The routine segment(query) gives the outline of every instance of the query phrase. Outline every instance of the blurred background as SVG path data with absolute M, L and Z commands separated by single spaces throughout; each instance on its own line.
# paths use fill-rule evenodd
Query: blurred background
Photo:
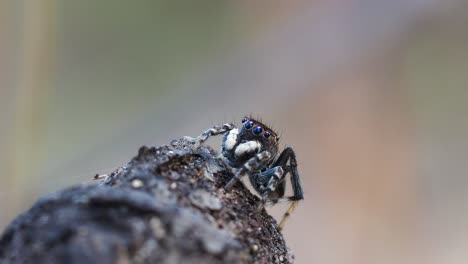
M 468 179 L 467 175 L 468 139 L 468 2 L 461 0 L 422 0 L 242 1 L 201 0 L 195 1 L 143 0 L 139 1 L 49 0 L 1 0 L 0 9 L 0 231 L 21 212 L 27 210 L 38 197 L 70 185 L 88 181 L 95 173 L 106 173 L 129 161 L 141 145 L 161 145 L 183 135 L 195 136 L 212 125 L 238 121 L 246 114 L 258 115 L 282 133 L 283 144 L 292 145 L 297 152 L 305 196 L 284 231 L 289 247 L 294 251 L 297 263 L 465 263 L 468 259 Z M 282 204 L 268 210 L 279 219 L 288 204 Z M 219 146 L 218 139 L 209 142 Z

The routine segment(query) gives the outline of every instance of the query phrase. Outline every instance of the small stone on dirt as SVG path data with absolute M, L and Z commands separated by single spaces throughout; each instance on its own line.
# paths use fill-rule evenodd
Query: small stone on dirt
M 197 190 L 191 193 L 190 192 L 189 198 L 192 203 L 193 204 L 198 207 L 203 209 L 206 208 L 212 210 L 219 210 L 222 208 L 222 204 L 220 200 L 216 197 L 212 195 L 208 192 L 203 190 Z

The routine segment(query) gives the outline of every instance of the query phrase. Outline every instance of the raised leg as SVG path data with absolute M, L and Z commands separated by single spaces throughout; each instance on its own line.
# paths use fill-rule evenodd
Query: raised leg
M 243 166 L 227 184 L 226 183 L 225 190 L 230 191 L 235 183 L 240 179 L 246 175 L 250 174 L 255 171 L 256 171 L 264 165 L 266 161 L 270 160 L 271 158 L 271 153 L 267 151 L 264 151 L 259 153 L 247 161 Z
M 219 135 L 229 131 L 235 128 L 234 124 L 227 123 L 221 126 L 214 126 L 214 127 L 207 130 L 200 135 L 196 140 L 194 144 L 193 149 L 196 150 L 200 148 L 200 147 L 209 137 Z

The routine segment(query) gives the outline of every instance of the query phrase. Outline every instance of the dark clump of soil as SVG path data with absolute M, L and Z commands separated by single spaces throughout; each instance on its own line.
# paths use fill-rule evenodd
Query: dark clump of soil
M 142 147 L 130 163 L 107 176 L 100 184 L 76 186 L 42 198 L 28 211 L 19 217 L 9 226 L 0 239 L 0 263 L 292 263 L 293 258 L 286 246 L 282 234 L 276 229 L 276 221 L 264 211 L 258 212 L 255 207 L 259 199 L 239 182 L 231 192 L 226 192 L 222 186 L 234 175 L 215 157 L 216 153 L 205 146 L 195 152 L 191 150 L 192 141 L 184 138 L 157 148 Z

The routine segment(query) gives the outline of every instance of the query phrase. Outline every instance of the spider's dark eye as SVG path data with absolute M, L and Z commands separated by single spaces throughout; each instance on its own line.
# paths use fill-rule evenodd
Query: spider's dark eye
M 240 121 L 243 123 L 245 123 L 248 119 L 245 117 Z
M 253 127 L 254 123 L 253 121 L 249 121 L 245 123 L 245 128 L 247 129 L 251 129 Z
M 261 134 L 263 129 L 262 128 L 261 126 L 257 126 L 253 128 L 253 133 L 257 135 Z
M 265 138 L 269 138 L 271 135 L 271 133 L 267 131 L 266 130 L 264 134 L 263 134 Z

